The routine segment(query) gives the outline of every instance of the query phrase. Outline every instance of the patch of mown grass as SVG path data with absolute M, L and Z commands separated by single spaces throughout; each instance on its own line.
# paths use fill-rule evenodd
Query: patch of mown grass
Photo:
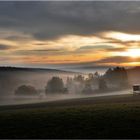
M 111 104 L 105 105 L 101 104 L 103 105 L 83 106 L 58 108 L 42 109 L 27 109 L 7 111 L 1 111 L 0 116 L 0 138 L 140 138 L 140 104 Z

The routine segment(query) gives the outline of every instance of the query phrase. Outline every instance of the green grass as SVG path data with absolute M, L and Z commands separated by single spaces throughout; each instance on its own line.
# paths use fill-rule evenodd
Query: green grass
M 82 106 L 60 108 L 40 109 L 26 109 L 6 111 L 0 111 L 0 138 L 140 138 L 140 104 L 136 104 L 113 104 L 103 105 L 105 104 L 100 105 Z

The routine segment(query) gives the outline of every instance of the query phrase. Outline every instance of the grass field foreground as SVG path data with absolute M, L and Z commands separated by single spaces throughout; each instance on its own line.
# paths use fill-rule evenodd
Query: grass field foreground
M 0 116 L 0 138 L 140 138 L 140 103 L 134 103 L 132 104 L 108 104 L 92 105 L 72 107 L 67 107 L 43 109 L 29 109 L 13 110 L 1 111 Z

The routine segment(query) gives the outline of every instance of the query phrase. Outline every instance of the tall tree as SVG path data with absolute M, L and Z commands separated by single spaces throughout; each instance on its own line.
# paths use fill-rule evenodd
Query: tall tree
M 64 84 L 62 79 L 58 77 L 52 77 L 52 79 L 48 81 L 47 85 L 45 89 L 45 92 L 48 93 L 63 93 L 65 91 Z

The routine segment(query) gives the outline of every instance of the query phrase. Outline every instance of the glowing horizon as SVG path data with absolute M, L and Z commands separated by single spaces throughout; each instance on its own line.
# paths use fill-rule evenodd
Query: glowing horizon
M 60 2 L 48 3 L 47 1 L 28 5 L 28 2 L 11 2 L 12 4 L 1 2 L 0 8 L 4 9 L 5 13 L 0 13 L 3 18 L 0 22 L 5 23 L 0 25 L 0 65 L 38 65 L 42 66 L 53 65 L 63 65 L 68 64 L 73 65 L 92 62 L 92 66 L 112 66 L 116 65 L 123 66 L 135 66 L 140 65 L 140 32 L 138 32 L 139 25 L 139 21 L 136 13 L 140 12 L 140 9 L 138 9 L 132 14 L 133 7 L 126 2 L 126 6 L 130 8 L 126 11 L 127 10 L 121 11 L 126 14 L 127 22 L 122 18 L 120 21 L 116 22 L 116 18 L 113 17 L 113 15 L 121 16 L 119 12 L 120 5 L 115 4 L 110 2 L 106 2 L 104 6 L 99 2 L 97 6 L 94 2 L 87 2 L 83 5 L 79 5 L 78 7 L 75 7 L 72 2 L 69 2 L 71 6 L 67 5 L 67 3 Z M 94 9 L 97 9 L 101 12 L 94 14 Z M 135 22 L 133 26 L 130 19 L 132 19 L 132 17 Z M 66 7 L 69 7 L 67 12 L 65 16 Z M 111 7 L 117 7 L 116 11 Z M 35 14 L 33 8 L 37 8 Z M 140 2 L 135 5 L 136 8 L 140 3 Z M 105 10 L 102 14 L 102 7 Z M 56 13 L 53 8 L 57 9 Z M 112 16 L 108 16 L 110 12 Z M 91 6 L 89 11 L 89 5 Z M 21 6 L 21 9 L 17 8 Z M 84 6 L 84 9 L 80 8 Z M 111 24 L 105 24 L 109 22 Z M 48 8 L 48 11 L 45 9 Z

